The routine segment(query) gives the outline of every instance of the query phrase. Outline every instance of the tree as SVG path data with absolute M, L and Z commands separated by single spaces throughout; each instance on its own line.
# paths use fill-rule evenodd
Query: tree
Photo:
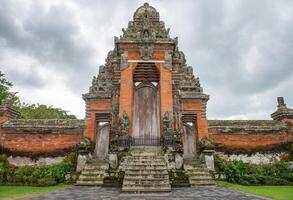
M 3 101 L 7 99 L 9 99 L 10 103 L 14 106 L 20 105 L 19 104 L 19 99 L 16 95 L 16 93 L 10 91 L 10 90 L 13 85 L 12 83 L 5 78 L 5 74 L 0 71 L 0 105 L 2 105 Z
M 59 108 L 55 108 L 51 106 L 48 106 L 40 104 L 34 104 L 30 105 L 26 104 L 22 104 L 18 109 L 18 110 L 20 114 L 18 117 L 18 118 L 23 119 L 76 119 L 76 117 L 77 116 L 68 114 L 68 111 L 63 110 Z
M 59 108 L 53 108 L 55 107 L 39 104 L 33 104 L 31 105 L 23 103 L 21 105 L 20 101 L 15 92 L 10 92 L 11 87 L 12 89 L 13 84 L 5 78 L 5 74 L 0 71 L 0 106 L 5 100 L 9 99 L 9 103 L 11 103 L 16 109 L 19 113 L 19 114 L 18 118 L 23 119 L 76 119 L 76 117 L 77 116 L 68 114 L 68 111 L 63 110 Z

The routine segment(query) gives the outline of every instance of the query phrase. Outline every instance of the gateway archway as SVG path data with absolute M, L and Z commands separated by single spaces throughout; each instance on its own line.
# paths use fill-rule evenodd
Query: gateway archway
M 132 136 L 134 139 L 134 145 L 154 145 L 159 144 L 160 138 L 160 106 L 159 77 L 159 72 L 154 64 L 138 64 L 133 76 L 134 84 L 133 91 L 134 95 L 133 104 L 133 132 Z

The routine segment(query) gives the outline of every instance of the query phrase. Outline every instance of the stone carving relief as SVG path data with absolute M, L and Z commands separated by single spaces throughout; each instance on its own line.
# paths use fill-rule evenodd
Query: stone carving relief
M 129 119 L 128 114 L 124 111 L 122 115 L 121 122 L 121 135 L 119 136 L 128 136 L 129 126 Z
M 153 47 L 151 46 L 141 46 L 140 49 L 141 56 L 143 60 L 147 60 L 151 59 L 153 51 Z
M 164 114 L 163 121 L 163 125 L 164 137 L 167 136 L 171 136 L 173 132 L 171 124 L 172 120 L 169 112 L 165 112 Z

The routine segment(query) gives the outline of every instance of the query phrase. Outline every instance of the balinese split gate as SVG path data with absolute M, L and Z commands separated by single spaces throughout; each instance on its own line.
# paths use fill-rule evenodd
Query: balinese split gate
M 193 68 L 187 65 L 184 54 L 178 47 L 178 38 L 171 38 L 169 34 L 170 29 L 165 27 L 164 22 L 160 21 L 159 13 L 151 6 L 146 3 L 135 11 L 133 18 L 126 29 L 122 29 L 123 34 L 119 37 L 114 37 L 114 49 L 108 53 L 105 65 L 100 66 L 98 75 L 94 77 L 88 93 L 83 95 L 86 105 L 86 128 L 83 136 L 90 139 L 95 145 L 95 154 L 88 160 L 84 170 L 78 182 L 81 185 L 103 185 L 110 175 L 107 170 L 123 173 L 122 190 L 128 192 L 170 191 L 172 183 L 168 173 L 181 173 L 182 182 L 187 185 L 209 185 L 213 183 L 204 162 L 204 158 L 200 160 L 200 155 L 209 151 L 203 149 L 204 141 L 207 141 L 208 129 L 206 117 L 206 106 L 209 96 L 204 94 L 198 78 L 193 75 Z M 91 174 L 89 169 L 96 169 L 95 173 Z M 201 172 L 202 176 L 197 176 L 196 171 Z

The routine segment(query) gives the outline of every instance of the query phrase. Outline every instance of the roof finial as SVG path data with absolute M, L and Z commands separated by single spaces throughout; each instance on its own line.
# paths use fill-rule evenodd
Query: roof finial
M 284 97 L 277 97 L 278 107 L 278 108 L 282 108 L 283 106 L 283 108 L 287 106 L 286 105 L 284 101 Z

